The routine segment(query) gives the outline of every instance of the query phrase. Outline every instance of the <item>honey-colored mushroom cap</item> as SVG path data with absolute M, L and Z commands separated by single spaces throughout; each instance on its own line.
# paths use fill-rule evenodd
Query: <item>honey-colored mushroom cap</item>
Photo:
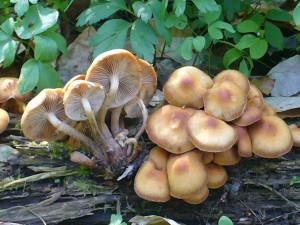
M 23 101 L 31 97 L 32 93 L 30 92 L 29 92 L 25 94 L 21 94 L 18 89 L 18 84 L 19 80 L 18 78 L 10 77 L 1 77 L 0 80 L 0 91 L 1 89 L 0 96 L 0 103 L 1 103 L 5 102 L 11 98 L 13 98 L 19 101 Z
M 208 176 L 208 188 L 215 189 L 222 187 L 226 182 L 228 179 L 228 175 L 224 167 L 213 162 L 210 163 L 205 165 Z
M 9 123 L 10 119 L 9 115 L 6 111 L 1 108 L 0 109 L 0 134 L 4 132 L 6 129 Z

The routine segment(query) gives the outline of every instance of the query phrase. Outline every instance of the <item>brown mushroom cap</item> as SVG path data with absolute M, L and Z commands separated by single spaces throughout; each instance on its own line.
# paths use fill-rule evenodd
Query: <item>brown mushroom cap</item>
M 170 193 L 173 197 L 181 199 L 186 199 L 194 195 L 199 189 L 204 188 L 207 184 L 207 176 L 204 164 L 201 159 L 202 157 L 201 152 L 197 150 L 192 150 L 194 151 L 189 151 L 179 155 L 171 154 L 167 163 L 167 171 L 170 189 Z
M 264 107 L 262 111 L 264 116 L 276 116 L 277 114 L 276 112 L 270 104 L 264 104 Z
M 214 153 L 214 157 L 213 162 L 219 165 L 228 166 L 232 165 L 236 165 L 241 159 L 241 157 L 238 153 L 236 148 L 233 147 L 223 152 L 220 152 Z
M 95 116 L 100 108 L 105 98 L 105 94 L 103 88 L 98 84 L 93 83 L 85 80 L 76 80 L 70 83 L 64 95 L 63 102 L 66 115 L 71 119 L 77 121 L 83 121 L 88 119 L 86 110 L 84 106 L 86 103 L 90 105 L 90 108 L 93 112 Z
M 0 134 L 4 132 L 6 129 L 9 123 L 10 119 L 9 115 L 4 109 L 0 108 Z
M 64 85 L 63 90 L 66 91 L 71 83 L 74 81 L 79 80 L 85 80 L 85 75 L 83 74 L 79 74 L 74 76 Z
M 251 157 L 252 155 L 252 147 L 251 140 L 250 138 L 246 127 L 242 127 L 232 124 L 231 125 L 235 130 L 238 135 L 237 146 L 237 150 L 238 154 L 242 157 Z
M 285 154 L 290 151 L 293 144 L 293 138 L 290 130 L 286 123 L 280 118 L 276 116 L 263 116 L 262 119 L 248 127 L 248 131 L 252 144 L 253 152 L 259 156 L 267 158 L 276 158 L 281 156 Z
M 115 96 L 113 96 L 113 100 L 109 107 L 117 107 L 122 105 L 128 102 L 136 96 L 140 90 L 142 84 L 141 67 L 137 59 L 133 54 L 128 51 L 124 49 L 115 49 L 113 50 L 107 51 L 99 55 L 95 58 L 93 62 L 88 69 L 86 75 L 86 80 L 93 82 L 98 83 L 103 86 L 104 90 L 109 96 L 109 91 L 112 90 L 116 91 Z
M 204 186 L 204 187 L 200 189 L 195 193 L 191 196 L 189 198 L 183 199 L 184 201 L 190 204 L 199 204 L 203 202 L 208 198 L 209 192 L 209 188 L 206 186 Z
M 222 83 L 225 81 L 229 81 L 233 82 L 237 85 L 247 94 L 250 88 L 250 83 L 246 76 L 242 73 L 239 71 L 230 69 L 226 69 L 228 70 L 225 70 L 216 75 L 213 79 L 214 83 Z
M 234 129 L 229 125 L 227 123 L 212 116 L 206 115 L 200 111 L 195 113 L 188 118 L 186 122 L 186 130 L 189 138 L 196 147 L 203 151 L 214 152 L 218 152 L 225 151 L 234 145 L 237 140 L 237 135 Z
M 242 115 L 238 118 L 231 122 L 239 126 L 248 126 L 261 119 L 263 115 L 263 114 L 262 110 L 255 106 L 251 105 L 250 105 L 247 103 L 246 107 Z
M 231 121 L 239 117 L 243 114 L 247 101 L 247 93 L 234 83 L 230 81 L 224 81 L 221 83 L 215 84 L 204 96 L 203 101 L 204 99 L 204 109 L 207 114 L 212 115 L 217 118 L 221 119 L 225 121 Z
M 222 187 L 226 182 L 228 179 L 228 175 L 224 167 L 213 162 L 205 165 L 207 171 L 208 179 L 208 188 L 215 189 Z
M 137 195 L 144 199 L 151 201 L 160 202 L 166 202 L 171 198 L 170 193 L 166 169 L 168 156 L 169 153 L 159 147 L 155 147 L 150 150 L 148 160 L 144 162 L 138 171 L 134 180 L 134 189 Z
M 293 146 L 298 147 L 300 147 L 300 129 L 296 124 L 293 124 L 289 125 L 289 128 L 291 132 L 293 139 Z
M 176 106 L 182 107 L 203 108 L 203 96 L 208 89 L 212 87 L 213 83 L 212 79 L 204 72 L 195 67 L 191 66 L 186 66 L 178 69 L 173 72 L 166 83 L 163 88 L 163 92 L 166 99 L 169 103 Z
M 262 110 L 264 107 L 264 100 L 263 96 L 261 92 L 255 85 L 251 84 L 250 83 L 250 88 L 247 97 L 247 104 L 253 106 L 254 106 Z
M 13 98 L 19 101 L 22 101 L 28 99 L 33 94 L 30 92 L 25 94 L 21 94 L 18 89 L 18 82 L 19 82 L 18 78 L 10 77 L 1 77 L 0 80 L 0 91 L 1 89 L 0 96 L 0 103 L 6 102 L 8 99 Z
M 182 108 L 170 105 L 165 105 L 150 115 L 148 119 L 146 127 L 146 131 L 148 135 L 150 140 L 159 146 L 163 148 L 172 153 L 179 154 L 190 150 L 196 148 L 189 139 L 185 130 L 185 121 L 191 112 Z

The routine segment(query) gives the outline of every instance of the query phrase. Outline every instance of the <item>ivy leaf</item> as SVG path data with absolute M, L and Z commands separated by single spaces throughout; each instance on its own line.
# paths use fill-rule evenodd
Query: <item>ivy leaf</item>
M 241 33 L 247 33 L 254 32 L 254 33 L 258 32 L 259 28 L 257 24 L 257 23 L 252 20 L 245 20 L 237 24 L 237 30 Z
M 80 14 L 78 21 L 76 25 L 79 26 L 90 25 L 99 22 L 99 21 L 107 18 L 119 10 L 123 10 L 127 8 L 125 3 L 124 0 L 112 0 L 110 1 L 105 1 L 104 3 L 100 3 L 96 5 L 90 7 Z
M 171 31 L 165 25 L 166 16 L 165 13 L 165 5 L 161 2 L 157 0 L 149 0 L 148 4 L 149 4 L 152 10 L 153 15 L 154 19 L 155 25 L 160 36 L 161 35 L 163 37 L 168 45 L 170 44 L 172 40 Z
M 10 0 L 11 3 L 15 3 L 14 8 L 14 10 L 20 18 L 22 16 L 28 11 L 29 7 L 29 4 L 28 0 Z
M 7 67 L 12 64 L 15 58 L 15 56 L 17 48 L 17 42 L 12 38 L 13 32 L 14 22 L 12 18 L 8 18 L 0 27 L 0 63 L 4 62 L 3 63 L 3 68 Z
M 180 52 L 182 56 L 185 60 L 190 60 L 192 57 L 193 41 L 193 37 L 188 37 L 184 39 L 183 43 L 182 43 L 180 48 Z
M 268 49 L 268 44 L 266 40 L 259 37 L 253 41 L 251 48 L 250 46 L 250 55 L 252 59 L 258 59 L 264 56 Z
M 266 20 L 265 27 L 265 38 L 268 43 L 273 47 L 277 49 L 282 50 L 283 48 L 284 43 L 284 39 L 283 35 L 281 31 L 278 27 L 271 23 L 267 21 Z
M 35 47 L 34 50 L 34 58 L 43 62 L 49 62 L 55 59 L 57 55 L 57 50 L 58 50 L 56 42 L 50 37 L 45 34 L 39 34 L 34 36 Z
M 186 7 L 186 0 L 175 0 L 173 4 L 173 10 L 175 11 L 175 15 L 178 17 L 182 15 L 183 15 L 184 12 Z
M 53 9 L 42 7 L 44 6 L 38 5 L 31 5 L 23 20 L 18 20 L 20 21 L 15 22 L 15 30 L 18 36 L 22 39 L 27 39 L 31 38 L 35 35 L 41 33 L 45 31 L 49 28 L 56 24 L 58 17 L 58 11 Z
M 266 18 L 272 20 L 276 21 L 287 22 L 293 20 L 293 19 L 292 15 L 288 12 L 282 9 L 269 9 L 266 13 Z
M 293 16 L 295 23 L 297 26 L 300 25 L 300 3 L 298 3 L 294 10 L 293 15 Z
M 155 51 L 154 45 L 158 44 L 158 40 L 156 35 L 151 25 L 148 24 L 143 22 L 142 20 L 138 19 L 133 23 L 130 34 L 130 41 L 133 51 L 140 57 L 144 59 L 149 62 L 153 62 Z
M 97 31 L 96 34 L 91 40 L 91 44 L 92 46 L 96 46 L 96 48 L 94 52 L 94 57 L 95 57 L 99 54 L 108 50 L 114 49 L 117 48 L 124 48 L 124 47 L 126 43 L 128 30 L 132 24 L 127 21 L 120 19 L 114 19 L 106 21 Z
M 50 63 L 46 62 L 42 62 L 35 59 L 30 59 L 24 63 L 21 69 L 21 71 L 19 79 L 19 84 L 18 88 L 20 92 L 20 93 L 24 94 L 28 92 L 33 90 L 36 86 L 37 88 L 37 93 L 46 88 L 56 88 L 60 86 L 60 81 L 59 76 L 55 70 Z
M 228 69 L 231 64 L 235 61 L 239 59 L 243 54 L 241 51 L 235 48 L 232 48 L 230 49 L 224 54 L 223 59 L 223 64 L 226 69 Z
M 152 16 L 152 12 L 151 7 L 147 4 L 145 4 L 139 1 L 135 2 L 134 2 L 132 6 L 134 11 L 137 16 L 137 17 L 141 18 L 146 24 L 149 21 Z
M 205 13 L 209 11 L 217 11 L 219 10 L 219 6 L 217 4 L 214 0 L 200 0 L 202 1 L 196 0 L 192 0 L 192 1 L 195 5 L 200 11 L 200 12 Z
M 234 46 L 240 50 L 247 49 L 245 48 L 249 48 L 251 47 L 253 42 L 257 37 L 251 34 L 246 34 L 244 35 L 243 35 L 239 41 L 239 42 Z
M 195 49 L 199 52 L 201 52 L 205 46 L 206 41 L 205 37 L 201 36 L 198 36 L 194 38 L 193 41 L 193 45 Z

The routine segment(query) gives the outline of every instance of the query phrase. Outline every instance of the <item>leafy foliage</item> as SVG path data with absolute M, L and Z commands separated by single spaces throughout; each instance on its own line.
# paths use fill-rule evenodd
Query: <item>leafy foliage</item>
M 221 216 L 218 222 L 218 225 L 233 225 L 233 223 L 230 218 L 229 218 L 226 216 Z
M 122 222 L 122 215 L 118 214 L 112 214 L 111 216 L 109 225 L 124 225 L 128 224 L 126 222 Z

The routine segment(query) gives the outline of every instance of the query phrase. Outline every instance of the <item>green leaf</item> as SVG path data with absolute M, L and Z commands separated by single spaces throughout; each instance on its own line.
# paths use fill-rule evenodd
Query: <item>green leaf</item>
M 253 14 L 249 19 L 253 21 L 257 24 L 258 28 L 259 26 L 260 28 L 265 21 L 265 17 L 260 13 L 257 12 Z
M 166 27 L 168 28 L 175 27 L 180 30 L 185 28 L 187 24 L 187 17 L 184 15 L 182 15 L 178 17 L 175 15 L 169 15 L 169 16 L 166 21 L 165 24 Z
M 208 32 L 210 36 L 214 39 L 221 39 L 223 38 L 223 34 L 220 29 L 224 29 L 232 33 L 236 32 L 235 31 L 232 26 L 228 23 L 221 21 L 217 21 L 208 26 Z
M 284 42 L 284 38 L 282 33 L 280 29 L 272 23 L 266 21 L 265 26 L 265 38 L 268 43 L 273 47 L 277 49 L 282 50 L 283 48 Z
M 300 1 L 295 8 L 293 14 L 293 16 L 295 23 L 297 26 L 300 25 Z
M 38 5 L 31 5 L 23 20 L 18 20 L 20 21 L 15 22 L 15 30 L 18 36 L 22 39 L 27 39 L 31 38 L 35 35 L 41 33 L 45 31 L 49 28 L 56 24 L 58 17 L 58 11 L 53 9 L 42 7 L 44 6 Z
M 58 33 L 53 30 L 47 30 L 47 31 L 43 33 L 46 35 L 54 41 L 55 41 L 56 44 L 58 49 L 65 55 L 67 55 L 67 44 L 66 40 L 62 35 Z
M 185 38 L 180 47 L 180 52 L 182 56 L 185 60 L 190 60 L 192 58 L 193 54 L 193 37 L 189 37 Z
M 159 1 L 157 0 L 149 0 L 148 3 L 150 6 L 152 10 L 153 15 L 155 24 L 158 34 L 162 36 L 165 40 L 168 45 L 170 44 L 172 40 L 171 31 L 165 25 L 166 16 L 168 16 L 165 13 L 165 5 Z
M 241 33 L 247 33 L 254 32 L 254 33 L 258 32 L 259 28 L 257 24 L 257 23 L 252 20 L 245 20 L 237 24 L 237 30 Z
M 235 61 L 239 59 L 240 59 L 240 57 L 244 54 L 241 51 L 235 48 L 231 48 L 233 49 L 230 49 L 224 54 L 223 59 L 223 64 L 226 69 L 228 69 L 231 64 Z
M 17 43 L 15 40 L 14 41 L 12 36 L 13 34 L 13 30 L 14 22 L 12 18 L 8 18 L 0 27 L 0 63 L 4 62 L 3 63 L 3 66 L 4 68 L 10 66 L 13 62 L 15 58 L 17 47 Z
M 222 10 L 221 6 L 218 5 L 218 10 L 214 11 L 207 11 L 204 15 L 205 21 L 206 19 L 207 24 L 210 24 L 217 20 L 220 17 Z
M 154 58 L 155 50 L 154 45 L 158 44 L 158 40 L 156 35 L 151 25 L 144 23 L 142 20 L 138 19 L 133 23 L 130 34 L 130 41 L 133 51 L 140 57 L 144 59 L 149 62 L 153 62 Z
M 250 55 L 252 59 L 258 59 L 264 56 L 268 49 L 268 44 L 266 40 L 259 37 L 253 41 L 252 47 L 251 45 L 250 50 Z
M 82 13 L 81 13 L 79 17 L 76 25 L 79 26 L 90 25 L 99 22 L 99 21 L 107 18 L 116 12 L 120 10 L 122 10 L 126 9 L 126 5 L 124 1 L 125 0 L 112 0 L 110 1 L 105 1 L 104 3 L 100 3 L 96 5 L 92 6 L 87 9 Z
M 152 16 L 152 12 L 151 7 L 147 4 L 143 3 L 139 1 L 135 2 L 134 2 L 132 6 L 134 11 L 137 16 L 137 17 L 141 18 L 146 24 L 149 21 Z
M 15 3 L 14 8 L 15 11 L 19 17 L 23 16 L 28 10 L 29 8 L 29 4 L 28 0 L 10 0 L 11 3 Z
M 247 49 L 245 48 L 249 48 L 251 47 L 253 42 L 257 37 L 251 34 L 246 34 L 244 35 L 243 35 L 239 41 L 239 42 L 234 46 L 240 50 Z
M 219 10 L 219 6 L 217 4 L 214 0 L 200 0 L 202 1 L 196 0 L 192 0 L 192 1 L 195 5 L 200 11 L 200 12 L 205 13 L 209 11 L 217 11 Z
M 20 92 L 20 93 L 24 94 L 27 93 L 37 87 L 37 91 L 38 93 L 45 88 L 56 88 L 60 86 L 60 83 L 59 76 L 55 70 L 50 63 L 45 63 L 34 59 L 30 59 L 24 63 L 21 69 L 21 71 L 19 79 L 19 84 L 18 88 Z
M 186 0 L 175 0 L 173 4 L 173 10 L 175 11 L 175 15 L 178 17 L 184 13 L 186 6 Z
M 221 217 L 218 222 L 218 225 L 234 225 L 230 218 L 229 218 L 226 216 L 221 216 Z
M 117 48 L 124 48 L 126 43 L 128 30 L 132 24 L 127 21 L 120 19 L 113 19 L 107 21 L 97 30 L 96 34 L 91 40 L 91 44 L 92 46 L 96 46 L 96 48 L 94 52 L 94 57 L 95 57 L 99 54 L 108 50 L 114 49 Z
M 49 62 L 55 59 L 57 55 L 58 49 L 56 43 L 53 39 L 48 36 L 44 34 L 39 34 L 34 36 L 35 47 L 34 50 L 34 58 L 43 62 Z
M 205 46 L 206 41 L 205 37 L 201 36 L 198 36 L 194 38 L 193 41 L 193 45 L 195 49 L 199 52 L 201 52 Z
M 111 216 L 109 225 L 126 225 L 126 223 L 124 222 L 122 222 L 122 215 L 118 214 L 112 214 Z
M 240 62 L 239 67 L 239 71 L 246 75 L 248 78 L 250 75 L 250 71 L 248 67 L 247 63 L 245 59 L 242 59 Z
M 282 9 L 269 9 L 266 13 L 266 18 L 271 20 L 278 21 L 287 22 L 293 20 L 293 19 L 292 15 L 288 12 Z
M 238 12 L 240 11 L 241 5 L 241 1 L 239 0 L 224 0 L 223 3 L 224 10 L 227 18 L 230 22 L 233 18 L 234 20 L 234 15 Z

